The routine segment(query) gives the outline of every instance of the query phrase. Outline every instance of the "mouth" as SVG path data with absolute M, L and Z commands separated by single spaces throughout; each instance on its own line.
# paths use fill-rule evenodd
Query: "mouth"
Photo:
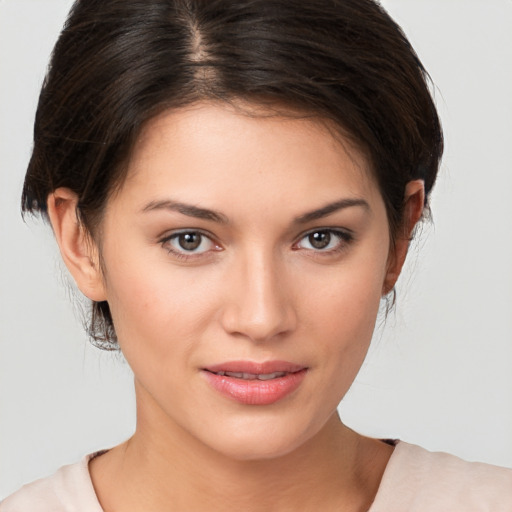
M 239 361 L 222 363 L 214 366 L 203 368 L 203 373 L 207 381 L 213 389 L 229 399 L 245 405 L 269 405 L 279 401 L 292 394 L 301 384 L 306 376 L 308 368 L 303 366 L 281 361 L 273 361 L 262 363 L 256 363 Z
M 265 381 L 283 377 L 289 373 L 287 372 L 275 372 L 264 374 L 255 374 L 251 373 L 239 372 L 220 371 L 218 372 L 211 372 L 216 375 L 229 377 L 238 379 L 249 380 L 258 380 Z

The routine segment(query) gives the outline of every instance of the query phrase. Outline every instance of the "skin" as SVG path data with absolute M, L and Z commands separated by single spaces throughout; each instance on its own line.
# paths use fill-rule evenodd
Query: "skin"
M 239 507 L 249 511 L 320 510 L 368 510 L 393 449 L 386 444 L 360 436 L 342 424 L 335 411 L 359 370 L 368 349 L 382 296 L 394 286 L 406 254 L 409 235 L 423 210 L 423 184 L 418 180 L 407 185 L 404 229 L 391 252 L 386 208 L 363 155 L 347 141 L 340 141 L 319 120 L 284 117 L 250 117 L 225 105 L 201 103 L 186 109 L 166 112 L 146 124 L 134 148 L 124 185 L 109 201 L 96 242 L 76 221 L 76 196 L 68 189 L 58 189 L 48 198 L 49 214 L 63 258 L 82 292 L 93 300 L 108 300 L 123 353 L 134 372 L 137 403 L 137 429 L 131 439 L 90 462 L 90 472 L 99 501 L 106 512 L 118 510 L 233 510 Z M 307 374 L 297 390 L 272 405 L 250 406 L 231 400 L 210 387 L 201 370 L 206 366 L 234 360 L 262 361 L 283 360 L 307 366 Z M 175 235 L 183 230 L 205 234 L 198 249 L 186 252 Z M 216 212 L 220 218 L 198 218 L 193 210 L 174 207 L 176 202 Z M 305 215 L 341 201 L 344 206 L 313 220 Z M 309 234 L 331 237 L 327 249 L 316 249 Z

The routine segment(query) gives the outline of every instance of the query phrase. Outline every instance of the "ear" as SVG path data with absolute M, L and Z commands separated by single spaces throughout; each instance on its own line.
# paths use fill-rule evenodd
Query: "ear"
M 68 188 L 58 188 L 49 195 L 47 200 L 48 214 L 63 260 L 74 279 L 79 289 L 90 299 L 94 301 L 105 301 L 106 297 L 99 261 L 99 254 L 95 243 L 92 238 L 78 218 L 77 213 L 78 196 Z
M 412 234 L 415 226 L 422 216 L 424 208 L 425 195 L 424 184 L 423 180 L 415 180 L 409 182 L 406 186 L 404 198 L 404 205 L 403 222 L 395 241 L 395 245 L 390 254 L 386 276 L 383 287 L 383 296 L 391 291 L 395 285 L 404 264 Z

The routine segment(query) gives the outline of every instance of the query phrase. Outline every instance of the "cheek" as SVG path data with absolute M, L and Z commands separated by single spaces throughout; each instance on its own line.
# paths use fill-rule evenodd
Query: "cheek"
M 140 260 L 115 258 L 116 264 L 109 270 L 106 281 L 108 299 L 120 345 L 125 355 L 134 350 L 144 349 L 148 354 L 152 352 L 161 357 L 172 346 L 174 350 L 185 350 L 210 320 L 215 308 L 213 301 L 215 297 L 216 280 L 215 275 L 201 275 L 201 269 L 197 272 L 179 269 L 167 264 L 149 264 L 144 258 Z M 181 341 L 177 347 L 176 340 Z
M 310 305 L 310 318 L 321 318 L 323 323 L 326 327 L 331 326 L 333 332 L 340 332 L 360 328 L 364 331 L 372 330 L 379 307 L 382 293 L 382 289 L 386 274 L 387 258 L 385 251 L 377 247 L 373 253 L 370 249 L 363 255 L 358 254 L 327 273 L 305 278 L 310 282 L 303 287 L 309 292 L 304 294 Z
M 383 250 L 376 249 L 375 256 L 371 262 L 361 258 L 356 259 L 337 269 L 322 282 L 322 286 L 317 286 L 315 293 L 308 294 L 308 312 L 306 316 L 310 320 L 309 332 L 313 333 L 319 360 L 323 361 L 330 370 L 326 372 L 325 379 L 333 379 L 344 392 L 352 382 L 363 361 L 371 341 L 381 300 L 382 287 L 386 272 L 386 256 Z
M 318 331 L 323 333 L 323 337 L 318 340 L 322 346 L 322 338 L 326 343 L 325 350 L 337 355 L 339 359 L 335 362 L 345 367 L 353 362 L 357 364 L 365 354 L 371 340 L 380 303 L 380 294 L 381 284 L 377 281 L 369 283 L 365 288 L 359 280 L 355 282 L 347 279 L 339 285 L 338 293 L 334 290 L 323 298 L 316 301 L 314 308 Z
M 125 276 L 112 275 L 110 282 L 110 301 L 112 314 L 120 348 L 138 383 L 159 403 L 167 403 L 168 408 L 182 410 L 180 399 L 181 393 L 176 394 L 173 390 L 182 388 L 184 375 L 191 379 L 195 376 L 189 370 L 194 367 L 195 355 L 210 314 L 209 306 L 205 302 L 205 294 L 187 280 L 176 276 L 171 281 L 154 268 L 143 273 L 134 272 Z
M 330 321 L 326 318 L 323 324 L 326 328 L 317 339 L 318 344 L 316 358 L 319 370 L 318 375 L 319 382 L 318 389 L 325 390 L 322 394 L 324 403 L 322 407 L 326 416 L 334 412 L 352 385 L 365 359 L 372 337 L 380 301 L 373 294 L 366 302 L 363 297 L 349 293 L 335 303 L 338 307 L 330 312 Z

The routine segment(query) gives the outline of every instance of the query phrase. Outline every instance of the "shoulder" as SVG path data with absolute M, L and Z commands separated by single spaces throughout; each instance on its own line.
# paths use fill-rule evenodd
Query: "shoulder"
M 38 480 L 26 485 L 0 503 L 0 512 L 103 512 L 95 494 L 88 468 L 89 461 L 95 454 L 84 457 L 79 463 L 61 467 L 54 475 Z
M 455 456 L 439 452 L 435 453 L 407 443 L 399 442 L 385 472 L 371 512 L 382 512 L 390 510 L 394 512 L 438 512 L 462 510 L 466 512 L 512 512 L 512 469 L 503 468 L 481 463 L 465 461 Z

